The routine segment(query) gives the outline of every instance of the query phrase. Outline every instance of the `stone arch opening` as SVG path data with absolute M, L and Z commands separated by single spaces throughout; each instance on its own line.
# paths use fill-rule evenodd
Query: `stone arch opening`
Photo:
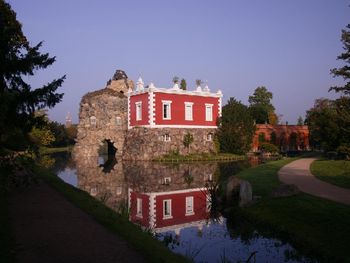
M 117 148 L 115 147 L 113 142 L 109 139 L 104 139 L 101 143 L 99 148 L 98 151 L 98 157 L 99 166 L 103 168 L 103 172 L 107 173 L 111 171 L 117 162 L 116 158 Z

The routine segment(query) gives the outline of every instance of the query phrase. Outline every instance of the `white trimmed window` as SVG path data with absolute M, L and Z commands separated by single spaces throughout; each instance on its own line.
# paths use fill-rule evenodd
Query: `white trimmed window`
M 208 133 L 206 137 L 206 141 L 212 141 L 213 139 L 213 133 Z
M 140 101 L 141 102 L 137 102 L 135 103 L 136 107 L 136 121 L 138 121 L 142 120 L 142 102 Z
M 169 134 L 165 134 L 162 136 L 162 140 L 166 142 L 172 141 L 171 140 L 171 138 Z
M 208 121 L 212 121 L 213 119 L 213 104 L 205 104 L 205 120 Z
M 142 217 L 142 200 L 141 198 L 137 198 L 136 212 L 136 216 L 139 217 L 143 218 Z
M 171 199 L 165 199 L 167 200 L 163 200 L 163 219 L 167 219 L 172 218 L 172 204 Z
M 186 197 L 186 209 L 185 213 L 186 217 L 188 215 L 192 215 L 194 214 L 193 203 L 193 196 L 188 196 L 190 197 Z
M 193 119 L 193 103 L 191 102 L 185 102 L 185 120 L 192 121 Z
M 97 122 L 96 121 L 96 117 L 95 116 L 91 116 L 90 119 L 90 125 L 95 127 Z
M 171 182 L 171 177 L 167 177 L 163 178 L 163 185 L 169 185 Z
M 171 118 L 171 105 L 172 101 L 164 101 L 163 99 L 162 104 L 162 115 L 164 120 L 170 120 Z

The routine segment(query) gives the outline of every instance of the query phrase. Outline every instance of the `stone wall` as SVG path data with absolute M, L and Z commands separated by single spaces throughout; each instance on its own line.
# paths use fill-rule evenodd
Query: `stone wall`
M 177 152 L 182 155 L 188 154 L 188 149 L 183 145 L 184 136 L 188 133 L 192 134 L 194 139 L 189 148 L 189 153 L 210 153 L 215 152 L 215 146 L 213 140 L 215 129 L 195 129 L 173 128 L 162 128 L 152 129 L 141 127 L 135 127 L 127 132 L 124 146 L 123 157 L 124 160 L 151 160 L 154 158 L 173 152 Z M 208 140 L 208 134 L 211 134 L 211 140 Z
M 133 84 L 132 81 L 127 81 L 123 80 L 112 80 L 105 89 L 100 90 L 86 94 L 82 99 L 80 105 L 79 120 L 77 137 L 77 141 L 73 151 L 74 158 L 84 158 L 94 156 L 98 156 L 98 151 L 104 140 L 109 140 L 117 150 L 116 155 L 121 157 L 123 153 L 124 144 L 127 128 L 127 98 L 125 94 L 129 88 L 133 88 Z

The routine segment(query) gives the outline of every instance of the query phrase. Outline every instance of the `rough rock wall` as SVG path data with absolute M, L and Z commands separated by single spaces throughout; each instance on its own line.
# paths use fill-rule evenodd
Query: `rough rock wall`
M 94 156 L 98 156 L 98 151 L 104 140 L 109 140 L 117 150 L 116 156 L 122 156 L 123 152 L 124 141 L 127 129 L 127 98 L 125 94 L 129 88 L 133 88 L 133 82 L 122 79 L 120 80 L 112 80 L 105 89 L 100 90 L 86 94 L 82 99 L 80 105 L 79 119 L 77 141 L 73 151 L 73 155 L 75 159 L 80 158 L 84 158 Z
M 188 154 L 188 149 L 183 145 L 184 136 L 188 133 L 193 134 L 193 141 L 190 145 L 190 153 L 206 153 L 215 152 L 215 146 L 213 140 L 207 140 L 208 133 L 214 135 L 215 129 L 194 129 L 172 128 L 163 128 L 151 129 L 140 127 L 135 127 L 127 132 L 125 142 L 123 154 L 123 160 L 151 160 L 154 158 L 173 152 L 177 152 L 182 155 Z M 166 141 L 165 136 L 169 136 L 170 140 Z

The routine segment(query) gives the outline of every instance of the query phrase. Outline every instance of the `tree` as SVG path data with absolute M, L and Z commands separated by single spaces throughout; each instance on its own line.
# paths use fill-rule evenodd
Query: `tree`
M 178 83 L 179 79 L 179 77 L 175 76 L 173 78 L 173 83 Z
M 46 68 L 55 62 L 55 57 L 49 57 L 49 53 L 43 54 L 39 52 L 42 42 L 33 47 L 30 46 L 29 42 L 22 32 L 22 27 L 16 18 L 16 13 L 12 10 L 10 5 L 0 0 L 0 113 L 0 147 L 17 148 L 12 142 L 16 143 L 12 135 L 16 134 L 25 141 L 22 146 L 28 145 L 29 141 L 28 134 L 34 126 L 41 122 L 42 117 L 34 115 L 35 111 L 46 107 L 51 108 L 61 101 L 63 94 L 55 92 L 63 83 L 65 76 L 57 79 L 39 88 L 33 89 L 30 84 L 26 83 L 23 77 L 32 76 L 37 70 Z
M 188 153 L 190 153 L 190 144 L 192 144 L 194 139 L 192 134 L 188 132 L 187 132 L 185 136 L 184 137 L 183 142 L 184 146 L 188 149 Z
M 256 122 L 256 123 L 261 124 L 266 123 L 277 124 L 278 120 L 277 116 L 275 113 L 275 109 L 271 102 L 272 97 L 273 99 L 273 94 L 266 89 L 266 87 L 262 86 L 256 88 L 252 96 L 251 97 L 250 95 L 248 100 L 250 105 L 249 110 L 253 118 Z
M 220 143 L 221 152 L 240 153 L 238 154 L 244 153 L 250 150 L 253 137 L 255 130 L 254 120 L 251 116 L 248 111 L 248 107 L 235 99 L 236 98 L 230 98 L 228 102 L 222 109 L 222 116 L 219 121 L 219 127 L 217 135 Z
M 201 85 L 202 84 L 202 80 L 200 79 L 196 79 L 196 81 L 195 82 L 197 87 Z
M 340 68 L 335 68 L 331 69 L 331 74 L 335 77 L 342 77 L 347 83 L 343 86 L 334 86 L 329 89 L 329 91 L 333 90 L 336 92 L 341 92 L 345 94 L 346 95 L 350 95 L 350 30 L 350 24 L 346 25 L 346 29 L 342 30 L 341 41 L 343 45 L 344 52 L 337 57 L 338 60 L 342 60 L 347 64 Z
M 314 107 L 307 111 L 306 118 L 305 122 L 308 124 L 310 133 L 310 140 L 313 145 L 317 147 L 318 146 L 328 151 L 336 149 L 340 143 L 341 136 L 340 135 L 339 117 L 337 111 L 337 106 L 335 101 L 323 98 L 315 100 Z
M 34 126 L 36 127 L 33 127 L 31 132 L 30 135 L 31 139 L 36 145 L 45 146 L 49 146 L 55 141 L 55 137 L 52 131 L 46 126 L 41 128 Z
M 182 90 L 186 90 L 187 88 L 187 84 L 185 79 L 181 79 L 180 86 L 180 87 Z
M 304 125 L 304 122 L 302 117 L 300 116 L 299 116 L 297 121 L 297 125 Z

